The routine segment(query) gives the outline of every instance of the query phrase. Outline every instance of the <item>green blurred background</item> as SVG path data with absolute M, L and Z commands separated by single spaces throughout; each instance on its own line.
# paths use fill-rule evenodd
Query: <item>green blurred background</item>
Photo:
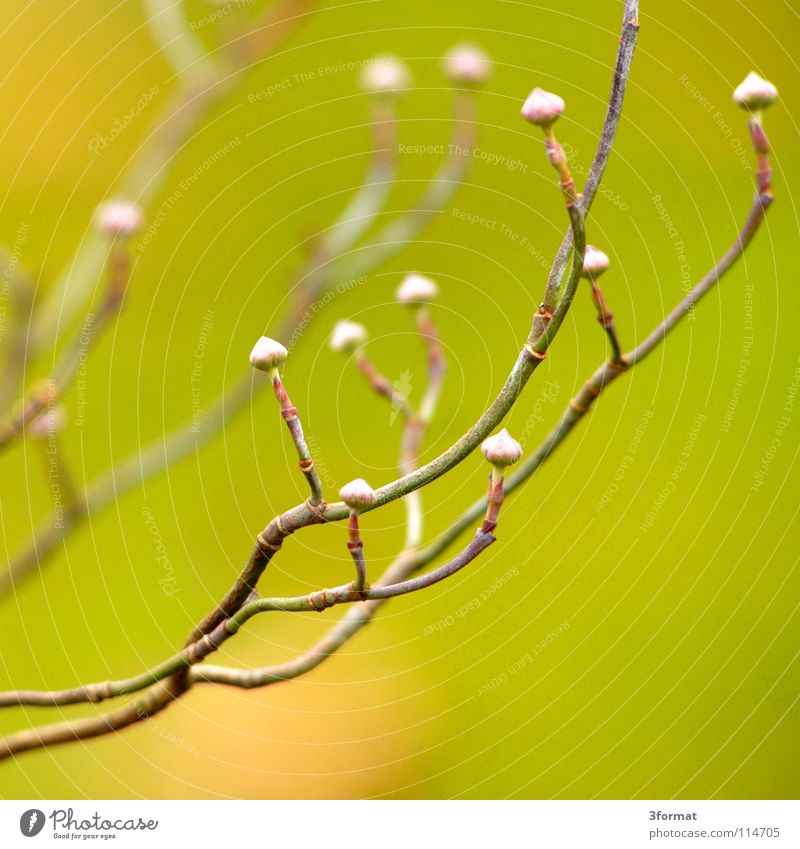
M 150 722 L 116 736 L 27 755 L 0 766 L 2 797 L 642 797 L 796 797 L 798 790 L 798 441 L 800 409 L 793 401 L 800 361 L 797 210 L 792 198 L 800 156 L 796 123 L 798 16 L 788 3 L 645 2 L 640 39 L 618 142 L 590 220 L 590 239 L 613 257 L 604 285 L 626 347 L 642 337 L 730 243 L 753 195 L 753 170 L 743 114 L 731 102 L 731 90 L 753 68 L 778 84 L 782 97 L 765 122 L 774 148 L 776 204 L 746 259 L 642 367 L 618 382 L 532 485 L 507 502 L 497 544 L 465 572 L 430 591 L 396 601 L 336 657 L 303 679 L 256 692 L 200 687 Z M 402 275 L 413 269 L 436 277 L 443 293 L 435 312 L 449 356 L 448 384 L 422 459 L 431 459 L 465 429 L 497 391 L 526 332 L 564 226 L 563 205 L 537 136 L 518 116 L 520 101 L 536 83 L 564 95 L 569 108 L 557 128 L 579 176 L 587 170 L 602 120 L 619 29 L 620 2 L 326 2 L 280 53 L 251 67 L 181 152 L 150 217 L 180 191 L 137 263 L 125 312 L 90 357 L 85 378 L 86 422 L 63 437 L 76 477 L 83 482 L 171 426 L 192 417 L 191 371 L 207 319 L 198 396 L 204 410 L 241 370 L 252 343 L 284 307 L 289 278 L 301 261 L 297 234 L 330 221 L 358 185 L 368 161 L 367 100 L 347 65 L 389 51 L 408 61 L 416 86 L 400 103 L 402 143 L 426 145 L 448 141 L 452 93 L 440 70 L 441 57 L 455 41 L 474 40 L 495 58 L 495 75 L 479 95 L 480 149 L 520 164 L 510 168 L 477 158 L 465 188 L 417 242 L 332 303 L 303 334 L 285 375 L 332 489 L 361 474 L 376 485 L 392 479 L 400 425 L 325 342 L 334 321 L 353 316 L 370 327 L 372 356 L 393 380 L 407 370 L 415 398 L 424 384 L 424 364 L 410 315 L 391 301 Z M 1 687 L 58 687 L 132 674 L 169 654 L 231 582 L 265 520 L 300 499 L 302 489 L 274 403 L 262 392 L 224 434 L 160 476 L 129 492 L 70 536 L 45 568 L 0 605 Z M 47 288 L 85 234 L 95 204 L 109 196 L 171 86 L 171 70 L 154 49 L 138 2 L 36 0 L 3 14 L 2 239 L 14 245 L 23 226 L 21 257 Z M 509 426 L 530 451 L 604 354 L 604 341 L 583 291 L 552 352 L 512 414 Z M 342 527 L 330 527 L 293 538 L 262 582 L 262 593 L 300 593 L 350 576 Z M 8 556 L 47 513 L 49 496 L 36 447 L 27 441 L 0 460 L 3 543 Z M 261 666 L 302 652 L 341 612 L 260 617 L 225 647 L 219 662 Z M 431 537 L 484 490 L 486 469 L 476 456 L 425 491 L 426 533 Z M 402 545 L 402 506 L 396 503 L 363 521 L 373 575 Z M 404 155 L 383 222 L 411 205 L 439 164 L 439 155 Z M 155 98 L 112 144 L 95 154 L 87 146 L 156 86 Z M 3 732 L 94 710 L 79 708 L 3 712 Z M 174 574 L 158 561 L 148 516 L 156 526 Z M 185 4 L 194 21 L 215 7 L 199 0 Z M 286 80 L 292 84 L 254 102 L 250 95 Z M 500 223 L 493 230 L 461 219 L 476 214 Z M 220 33 L 205 26 L 197 31 L 210 48 Z

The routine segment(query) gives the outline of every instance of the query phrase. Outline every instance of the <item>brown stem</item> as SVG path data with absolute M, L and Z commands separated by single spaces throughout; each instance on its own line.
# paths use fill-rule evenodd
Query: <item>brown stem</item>
M 307 480 L 311 493 L 309 500 L 311 504 L 316 506 L 323 504 L 322 484 L 315 466 L 305 439 L 304 433 L 297 409 L 292 403 L 282 381 L 276 371 L 272 379 L 274 394 L 280 405 L 281 413 L 294 444 L 299 458 L 299 467 Z

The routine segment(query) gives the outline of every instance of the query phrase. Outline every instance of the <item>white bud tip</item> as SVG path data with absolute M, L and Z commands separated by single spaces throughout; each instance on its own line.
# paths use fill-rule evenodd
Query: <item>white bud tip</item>
M 98 207 L 95 216 L 96 226 L 101 233 L 108 236 L 121 236 L 125 237 L 133 235 L 142 228 L 144 221 L 144 215 L 142 209 L 135 203 L 119 199 L 105 202 Z
M 376 499 L 375 493 L 371 486 L 363 479 L 359 478 L 349 482 L 340 489 L 339 495 L 347 506 L 356 510 L 368 507 L 375 503 Z
M 498 433 L 489 437 L 482 443 L 481 450 L 487 460 L 495 466 L 510 466 L 519 460 L 523 453 L 520 445 L 509 433 L 506 428 Z
M 413 272 L 406 277 L 396 291 L 396 299 L 402 303 L 429 302 L 435 299 L 438 295 L 438 287 L 434 281 L 427 277 Z
M 551 125 L 565 110 L 565 101 L 557 95 L 537 87 L 529 94 L 521 109 L 522 116 L 534 125 L 545 127 Z
M 330 347 L 333 351 L 349 353 L 363 345 L 367 338 L 367 331 L 363 324 L 345 320 L 337 323 L 334 328 L 330 338 Z
M 582 276 L 592 279 L 598 277 L 608 270 L 610 263 L 609 257 L 601 250 L 591 245 L 586 245 L 583 262 Z
M 760 110 L 768 107 L 778 98 L 778 91 L 775 86 L 754 72 L 750 72 L 745 79 L 735 90 L 733 94 L 734 101 L 743 108 L 751 110 Z
M 288 356 L 288 351 L 284 346 L 275 340 L 268 337 L 262 336 L 256 343 L 251 352 L 249 359 L 252 366 L 258 370 L 269 371 L 276 369 L 285 362 Z
M 411 87 L 411 75 L 405 64 L 393 56 L 379 56 L 369 61 L 362 71 L 359 77 L 360 86 L 365 92 L 382 93 L 394 92 Z
M 449 51 L 444 58 L 444 70 L 447 76 L 454 82 L 466 84 L 478 84 L 486 81 L 492 74 L 492 63 L 488 56 L 479 47 L 469 44 L 462 44 L 456 46 Z
M 27 429 L 29 434 L 36 439 L 45 439 L 49 438 L 62 430 L 66 422 L 66 413 L 63 407 L 59 405 L 48 409 L 35 418 L 30 424 Z

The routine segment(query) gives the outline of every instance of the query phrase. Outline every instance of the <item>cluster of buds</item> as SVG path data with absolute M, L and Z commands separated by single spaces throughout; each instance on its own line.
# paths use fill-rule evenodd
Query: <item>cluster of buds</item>
M 486 53 L 477 46 L 465 43 L 454 46 L 443 58 L 443 69 L 446 75 L 452 82 L 468 87 L 473 87 L 481 84 L 488 80 L 492 72 L 492 63 Z M 412 76 L 406 64 L 393 55 L 383 55 L 373 58 L 363 69 L 359 77 L 359 85 L 366 92 L 378 95 L 391 95 L 407 89 L 411 86 Z

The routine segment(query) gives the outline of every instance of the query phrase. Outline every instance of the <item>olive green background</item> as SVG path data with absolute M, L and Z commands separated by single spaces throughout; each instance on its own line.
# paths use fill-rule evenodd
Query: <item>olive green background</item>
M 731 242 L 753 195 L 753 158 L 731 90 L 753 68 L 778 84 L 782 97 L 765 122 L 774 147 L 776 204 L 747 257 L 648 361 L 616 384 L 541 473 L 505 506 L 496 544 L 461 575 L 427 592 L 395 601 L 340 654 L 304 679 L 255 692 L 200 687 L 149 723 L 116 736 L 29 754 L 0 766 L 2 797 L 422 797 L 613 798 L 796 797 L 798 790 L 798 434 L 800 430 L 796 177 L 800 155 L 797 123 L 799 17 L 788 3 L 644 2 L 640 38 L 618 143 L 589 223 L 590 239 L 613 257 L 604 287 L 626 346 L 641 338 Z M 286 369 L 286 381 L 311 433 L 329 493 L 357 475 L 379 485 L 392 479 L 400 425 L 325 342 L 334 321 L 351 316 L 369 325 L 373 358 L 394 381 L 407 371 L 414 399 L 424 387 L 424 361 L 410 314 L 391 300 L 399 280 L 411 269 L 435 276 L 443 293 L 435 311 L 449 358 L 448 384 L 422 458 L 431 459 L 471 424 L 501 385 L 527 329 L 565 223 L 563 204 L 537 134 L 518 115 L 521 99 L 537 83 L 564 96 L 568 109 L 557 128 L 578 176 L 586 172 L 602 121 L 621 16 L 620 2 L 327 2 L 279 54 L 253 67 L 182 150 L 150 217 L 179 192 L 137 263 L 126 308 L 86 365 L 86 423 L 75 427 L 76 395 L 63 445 L 81 482 L 192 414 L 191 374 L 201 342 L 199 397 L 203 410 L 242 371 L 252 343 L 284 308 L 290 277 L 302 260 L 297 237 L 330 221 L 360 182 L 369 159 L 368 99 L 357 87 L 354 64 L 388 51 L 408 61 L 416 87 L 400 101 L 401 141 L 409 146 L 447 143 L 452 95 L 439 62 L 454 41 L 475 40 L 494 57 L 495 75 L 479 95 L 480 150 L 513 164 L 509 168 L 477 155 L 465 188 L 414 245 L 329 304 L 302 335 Z M 302 497 L 302 486 L 274 402 L 262 392 L 219 438 L 84 524 L 33 579 L 0 604 L 1 686 L 56 687 L 132 674 L 168 655 L 229 585 L 264 522 Z M 173 83 L 169 67 L 153 48 L 139 3 L 38 1 L 5 10 L 2 39 L 2 239 L 13 245 L 23 224 L 22 258 L 47 288 L 85 233 L 95 204 L 110 194 Z M 509 426 L 530 451 L 604 355 L 604 340 L 583 290 L 551 353 L 510 417 Z M 349 578 L 343 528 L 314 528 L 290 541 L 261 582 L 264 594 L 302 593 Z M 36 445 L 28 440 L 0 459 L 3 546 L 9 554 L 46 514 L 49 498 Z M 258 666 L 291 657 L 311 644 L 341 611 L 320 615 L 263 615 L 227 644 L 219 662 Z M 429 538 L 484 490 L 486 466 L 477 455 L 424 491 Z M 402 505 L 393 504 L 363 520 L 371 575 L 377 574 L 402 544 Z M 413 204 L 442 157 L 405 153 L 383 222 Z M 99 155 L 86 147 L 96 132 L 106 133 L 155 85 L 158 94 Z M 3 732 L 95 709 L 4 711 Z M 153 526 L 164 544 L 172 573 L 158 560 Z M 195 21 L 214 7 L 198 1 L 186 5 Z M 289 80 L 272 96 L 248 96 Z M 197 30 L 211 48 L 214 27 Z

